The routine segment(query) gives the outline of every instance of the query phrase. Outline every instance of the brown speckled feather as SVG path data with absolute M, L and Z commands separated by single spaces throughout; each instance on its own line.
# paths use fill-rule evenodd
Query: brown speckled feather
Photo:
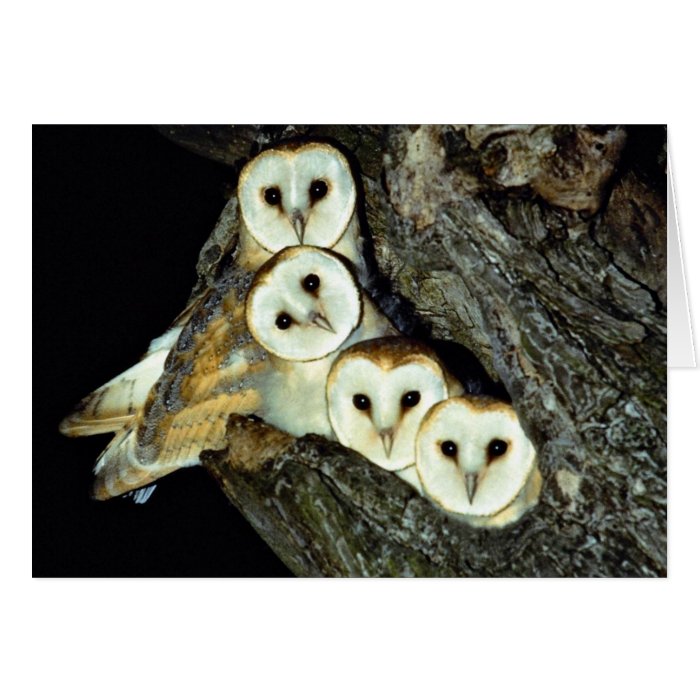
M 117 435 L 98 461 L 96 471 L 95 497 L 104 498 L 141 487 L 179 467 L 196 464 L 201 450 L 222 448 L 228 416 L 232 413 L 252 414 L 260 407 L 260 395 L 250 384 L 250 378 L 265 365 L 265 354 L 253 340 L 246 328 L 239 289 L 233 288 L 224 293 L 214 289 L 201 301 L 166 362 L 165 370 L 153 387 L 143 407 L 136 415 L 126 431 Z
M 223 280 L 200 300 L 165 361 L 162 374 L 155 383 L 142 407 L 115 437 L 95 465 L 95 498 L 104 499 L 138 489 L 179 468 L 198 464 L 201 451 L 224 448 L 227 421 L 230 414 L 257 415 L 271 424 L 296 436 L 311 432 L 333 437 L 326 408 L 325 383 L 334 358 L 341 349 L 358 341 L 397 333 L 393 326 L 360 291 L 348 265 L 326 250 L 300 246 L 280 252 L 276 258 L 282 278 L 266 281 L 262 269 L 263 289 L 238 275 Z M 299 336 L 261 336 L 277 325 L 279 309 L 290 308 L 296 314 Z M 260 293 L 265 302 L 260 315 L 246 321 L 246 304 L 250 310 L 250 296 Z M 318 326 L 319 308 L 325 313 L 333 310 L 330 334 L 337 335 L 337 344 L 327 343 L 329 329 Z M 324 277 L 319 295 L 306 291 L 302 284 L 312 274 Z M 296 359 L 287 357 L 292 348 L 303 350 Z

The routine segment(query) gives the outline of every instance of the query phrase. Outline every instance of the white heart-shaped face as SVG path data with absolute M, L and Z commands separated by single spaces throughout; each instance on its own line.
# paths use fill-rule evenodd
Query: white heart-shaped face
M 345 351 L 337 360 L 329 376 L 327 387 L 327 399 L 330 421 L 340 443 L 357 451 L 379 466 L 390 471 L 402 469 L 414 463 L 415 436 L 422 419 L 431 406 L 447 397 L 448 393 L 443 370 L 437 362 L 426 356 L 418 357 L 412 352 L 413 361 L 398 364 L 393 360 L 382 364 L 381 355 L 385 346 L 391 346 L 392 359 L 396 354 L 401 339 L 382 340 L 357 344 Z M 357 354 L 357 347 L 371 347 L 371 352 L 376 354 L 376 361 Z
M 360 290 L 348 266 L 341 257 L 326 250 L 305 246 L 296 246 L 282 250 L 262 266 L 254 278 L 246 302 L 246 318 L 249 329 L 255 340 L 270 353 L 285 360 L 305 362 L 322 358 L 338 349 L 360 322 L 362 306 Z
M 301 244 L 330 248 L 336 245 L 346 229 L 355 210 L 356 190 L 349 164 L 341 153 L 327 144 L 311 143 L 293 150 L 275 149 L 263 152 L 245 166 L 239 179 L 238 192 L 241 214 L 246 227 L 255 240 L 265 249 L 274 253 L 286 247 Z
M 535 450 L 522 428 L 512 407 L 497 401 L 484 402 L 467 396 L 449 399 L 437 405 L 425 416 L 416 438 L 416 467 L 426 494 L 439 505 L 448 511 L 471 516 L 492 516 L 509 506 L 522 490 L 535 466 Z

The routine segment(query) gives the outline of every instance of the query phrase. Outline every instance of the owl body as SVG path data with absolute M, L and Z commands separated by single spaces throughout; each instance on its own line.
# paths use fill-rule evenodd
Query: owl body
M 307 246 L 296 246 L 279 252 L 257 272 L 246 296 L 239 285 L 219 284 L 202 299 L 183 328 L 143 406 L 117 434 L 95 464 L 95 496 L 101 500 L 145 486 L 176 469 L 197 464 L 202 450 L 223 448 L 227 421 L 230 414 L 256 415 L 277 427 L 297 436 L 310 432 L 331 436 L 325 404 L 325 379 L 338 350 L 357 339 L 396 332 L 360 289 L 347 262 L 331 252 Z M 305 291 L 303 284 L 308 278 L 314 283 L 312 291 Z
M 541 476 L 537 467 L 535 449 L 525 434 L 511 405 L 488 397 L 463 396 L 449 399 L 433 406 L 423 419 L 416 440 L 416 468 L 426 495 L 444 510 L 464 517 L 471 525 L 485 527 L 501 527 L 514 522 L 537 503 L 541 486 Z
M 340 354 L 329 375 L 326 392 L 330 420 L 338 440 L 344 445 L 356 450 L 383 469 L 397 472 L 410 483 L 416 484 L 415 473 L 410 470 L 415 461 L 415 436 L 423 417 L 432 405 L 450 396 L 463 393 L 463 387 L 444 367 L 433 351 L 424 344 L 405 338 L 381 338 L 362 342 L 348 348 Z

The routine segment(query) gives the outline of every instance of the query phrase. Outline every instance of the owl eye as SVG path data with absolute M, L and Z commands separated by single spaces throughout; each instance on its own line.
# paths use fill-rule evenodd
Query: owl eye
M 286 313 L 283 312 L 278 315 L 275 321 L 277 328 L 281 330 L 286 330 L 292 325 L 293 321 L 291 317 Z
M 281 193 L 278 187 L 271 187 L 264 190 L 264 198 L 267 204 L 271 206 L 275 206 L 280 204 L 281 200 Z
M 401 405 L 405 408 L 410 408 L 416 406 L 420 402 L 421 398 L 420 392 L 416 391 L 409 391 L 403 395 L 401 401 Z
M 457 453 L 457 445 L 452 441 L 449 440 L 442 442 L 441 447 L 442 453 L 446 456 L 451 457 L 455 457 Z
M 356 409 L 361 411 L 365 411 L 369 409 L 371 403 L 369 398 L 363 394 L 355 394 L 353 397 L 353 403 Z
M 310 293 L 315 292 L 319 288 L 320 284 L 320 278 L 315 274 L 308 274 L 302 281 L 302 286 L 304 290 Z
M 309 190 L 310 199 L 313 203 L 325 197 L 328 191 L 328 187 L 326 183 L 322 180 L 314 180 L 311 184 Z
M 490 461 L 505 454 L 508 448 L 508 444 L 504 441 L 499 439 L 493 439 L 489 444 L 487 450 L 488 456 Z

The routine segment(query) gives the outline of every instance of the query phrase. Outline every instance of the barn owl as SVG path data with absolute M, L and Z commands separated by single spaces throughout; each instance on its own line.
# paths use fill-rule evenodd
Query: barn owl
M 248 288 L 221 282 L 196 306 L 165 363 L 165 369 L 136 415 L 119 430 L 114 422 L 109 429 L 119 431 L 95 464 L 95 498 L 104 499 L 141 488 L 178 468 L 198 464 L 201 450 L 222 448 L 229 414 L 256 414 L 271 424 L 296 436 L 311 432 L 331 437 L 325 402 L 325 381 L 337 351 L 349 343 L 397 332 L 360 288 L 348 263 L 339 255 L 317 247 L 299 246 L 283 249 L 259 269 Z M 102 421 L 105 426 L 112 416 L 100 414 L 100 406 L 111 407 L 108 395 L 90 412 L 86 422 Z M 80 412 L 65 423 L 67 435 L 82 435 Z
M 356 187 L 350 167 L 342 153 L 328 144 L 313 142 L 300 145 L 284 145 L 265 151 L 247 163 L 240 174 L 237 191 L 241 223 L 238 252 L 230 275 L 237 276 L 239 284 L 250 283 L 250 275 L 282 248 L 303 243 L 330 248 L 345 256 L 354 264 L 361 283 L 367 283 L 367 269 L 362 253 L 362 241 L 356 207 Z M 65 433 L 85 435 L 111 431 L 121 426 L 140 409 L 154 384 L 162 373 L 165 360 L 201 298 L 196 300 L 177 318 L 166 332 L 152 341 L 141 361 L 85 398 L 79 406 L 79 425 L 70 425 L 71 416 L 60 427 Z M 107 420 L 96 416 L 111 415 Z M 109 410 L 104 401 L 112 402 Z
M 304 244 L 332 249 L 343 255 L 356 266 L 360 283 L 365 284 L 367 280 L 367 271 L 363 256 L 359 221 L 356 209 L 356 185 L 348 162 L 341 152 L 328 144 L 313 142 L 300 145 L 281 145 L 263 152 L 247 163 L 240 174 L 237 190 L 242 224 L 239 242 L 238 264 L 247 269 L 256 269 L 274 253 L 285 247 Z
M 422 419 L 431 406 L 451 396 L 463 394 L 463 387 L 444 367 L 433 351 L 423 343 L 405 338 L 390 337 L 364 341 L 345 349 L 337 358 L 328 377 L 326 393 L 330 423 L 339 441 L 344 445 L 357 451 L 382 468 L 396 473 L 420 491 L 420 485 L 415 472 L 415 437 Z
M 419 429 L 416 441 L 416 468 L 426 495 L 443 509 L 464 516 L 471 525 L 486 527 L 501 527 L 516 521 L 537 502 L 541 487 L 541 476 L 536 464 L 535 449 L 525 434 L 512 407 L 500 401 L 486 397 L 463 396 L 449 399 L 434 406 L 426 415 Z

